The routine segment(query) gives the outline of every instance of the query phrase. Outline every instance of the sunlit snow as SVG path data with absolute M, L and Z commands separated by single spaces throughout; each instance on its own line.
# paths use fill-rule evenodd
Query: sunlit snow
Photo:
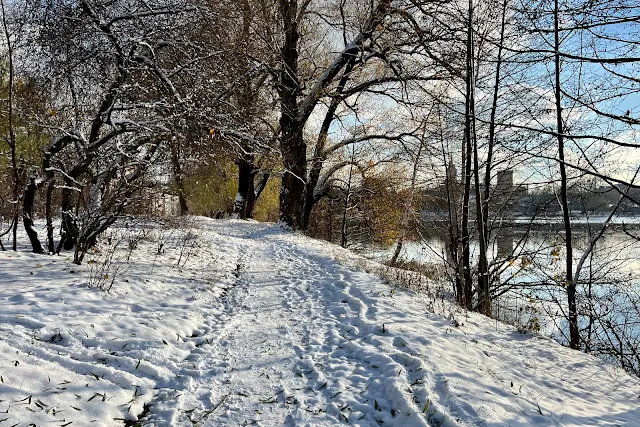
M 640 418 L 640 386 L 638 380 L 592 356 L 567 349 L 548 339 L 533 336 L 450 304 L 434 282 L 419 292 L 394 289 L 374 273 L 378 265 L 331 244 L 319 242 L 274 226 L 235 220 L 219 221 L 192 217 L 172 227 L 158 225 L 114 227 L 82 266 L 71 264 L 69 256 L 42 256 L 25 251 L 0 253 L 0 425 L 121 426 L 141 418 L 146 426 L 334 425 L 387 426 L 424 426 L 637 425 Z M 110 265 L 103 260 L 116 247 Z

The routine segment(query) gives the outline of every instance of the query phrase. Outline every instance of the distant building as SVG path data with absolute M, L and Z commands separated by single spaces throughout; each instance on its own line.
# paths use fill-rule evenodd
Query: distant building
M 495 189 L 496 193 L 501 194 L 506 193 L 510 193 L 514 190 L 513 185 L 513 170 L 503 170 L 498 172 L 497 177 Z
M 449 218 L 449 197 L 452 206 L 459 207 L 462 200 L 464 172 L 460 178 L 452 156 L 449 155 L 444 178 L 437 186 L 423 190 L 424 194 L 425 206 L 423 217 L 433 219 Z M 528 193 L 528 188 L 526 184 L 514 184 L 514 169 L 504 169 L 496 172 L 495 185 L 490 185 L 490 194 L 489 207 L 492 212 L 507 216 L 517 214 L 521 211 Z M 470 184 L 469 205 L 475 206 L 476 191 L 473 179 Z M 485 184 L 481 184 L 481 194 L 484 199 Z M 457 211 L 453 211 L 454 218 Z
M 528 188 L 526 184 L 514 184 L 514 180 L 513 177 L 514 173 L 513 169 L 506 169 L 497 172 L 496 179 L 496 183 L 491 196 L 494 209 L 499 209 L 505 214 L 509 215 L 520 211 L 522 207 L 522 204 L 528 193 Z
M 452 155 L 450 153 L 449 155 L 449 163 L 447 169 L 447 178 L 449 185 L 452 185 L 458 182 L 457 179 L 457 169 L 453 161 Z

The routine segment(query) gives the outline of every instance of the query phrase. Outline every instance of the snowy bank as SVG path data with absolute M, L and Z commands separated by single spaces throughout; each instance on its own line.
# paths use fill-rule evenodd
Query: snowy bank
M 550 340 L 520 333 L 514 328 L 465 311 L 446 302 L 435 304 L 422 294 L 389 288 L 380 277 L 362 270 L 363 260 L 341 248 L 267 225 L 233 220 L 222 221 L 194 217 L 180 227 L 149 230 L 115 229 L 100 253 L 88 254 L 85 266 L 72 265 L 69 258 L 0 251 L 0 425 L 134 425 L 139 416 L 147 426 L 235 426 L 247 424 L 316 426 L 343 425 L 427 426 L 638 425 L 640 418 L 640 381 L 591 356 L 565 348 Z

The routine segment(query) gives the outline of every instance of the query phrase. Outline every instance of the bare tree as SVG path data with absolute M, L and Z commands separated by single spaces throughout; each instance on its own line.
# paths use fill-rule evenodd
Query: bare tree
M 304 58 L 300 54 L 308 41 L 300 38 L 300 30 L 303 20 L 311 16 L 320 16 L 319 26 L 332 20 L 324 19 L 320 6 L 316 6 L 310 1 L 302 3 L 282 0 L 278 5 L 282 31 L 281 64 L 278 70 L 278 101 L 281 112 L 280 123 L 280 147 L 284 166 L 280 204 L 280 220 L 294 228 L 306 228 L 312 205 L 323 196 L 318 189 L 322 166 L 328 152 L 325 146 L 328 134 L 339 106 L 344 105 L 354 108 L 348 99 L 357 99 L 361 93 L 381 93 L 403 103 L 402 95 L 394 96 L 408 81 L 423 82 L 438 78 L 426 70 L 429 56 L 420 50 L 423 45 L 417 41 L 426 37 L 415 15 L 425 17 L 432 2 L 400 2 L 393 6 L 390 0 L 381 0 L 367 9 L 356 11 L 358 25 L 354 29 L 345 19 L 345 2 L 338 5 L 337 26 L 329 25 L 329 29 L 342 36 L 342 49 L 322 62 L 315 60 L 316 68 L 311 75 L 302 72 L 300 65 Z M 317 139 L 311 170 L 307 166 L 307 145 L 304 139 L 304 131 L 311 115 L 323 99 L 327 100 L 327 109 Z M 383 65 L 385 73 L 366 72 L 372 67 Z M 422 61 L 416 61 L 415 56 L 422 56 Z M 412 68 L 410 58 L 414 59 L 413 65 L 421 64 Z M 418 50 L 409 48 L 417 44 Z
M 25 206 L 31 206 L 38 187 L 47 185 L 48 245 L 52 250 L 51 210 L 52 182 L 61 181 L 62 238 L 57 248 L 76 249 L 75 261 L 79 263 L 87 249 L 94 244 L 97 236 L 116 220 L 123 211 L 140 193 L 139 182 L 173 129 L 191 119 L 193 103 L 187 101 L 186 91 L 196 88 L 201 82 L 193 72 L 212 56 L 208 49 L 193 43 L 182 43 L 191 32 L 186 15 L 196 9 L 184 3 L 159 2 L 148 10 L 87 0 L 75 5 L 56 5 L 53 11 L 43 10 L 40 4 L 30 5 L 28 18 L 39 31 L 33 31 L 34 42 L 40 47 L 34 54 L 50 54 L 49 67 L 43 77 L 60 83 L 61 91 L 56 94 L 55 120 L 42 120 L 49 133 L 56 135 L 43 152 L 41 176 L 32 181 L 27 188 Z M 173 43 L 168 43 L 161 34 L 168 24 L 173 27 L 175 37 Z M 178 85 L 173 82 L 179 78 L 190 83 Z
M 8 135 L 3 137 L 10 150 L 10 157 L 13 182 L 12 202 L 14 205 L 10 229 L 12 233 L 12 248 L 15 252 L 17 248 L 17 230 L 19 214 L 20 178 L 17 162 L 17 146 L 14 125 L 14 53 L 12 37 L 10 30 L 4 0 L 0 4 L 2 15 L 2 21 L 5 40 L 7 48 L 8 68 L 8 99 L 7 101 Z

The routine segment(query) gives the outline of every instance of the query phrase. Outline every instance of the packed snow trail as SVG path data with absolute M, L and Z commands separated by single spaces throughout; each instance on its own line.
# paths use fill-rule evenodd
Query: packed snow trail
M 424 294 L 391 289 L 380 277 L 365 271 L 376 266 L 340 248 L 268 225 L 239 221 L 216 221 L 196 217 L 189 231 L 168 230 L 155 237 L 139 244 L 109 294 L 87 286 L 90 265 L 78 268 L 59 258 L 7 252 L 0 253 L 0 310 L 0 425 L 10 425 L 120 425 L 139 416 L 144 426 L 237 426 L 246 424 L 268 426 L 322 426 L 345 425 L 375 426 L 640 425 L 640 388 L 637 380 L 595 358 L 562 347 L 553 341 L 528 335 Z

